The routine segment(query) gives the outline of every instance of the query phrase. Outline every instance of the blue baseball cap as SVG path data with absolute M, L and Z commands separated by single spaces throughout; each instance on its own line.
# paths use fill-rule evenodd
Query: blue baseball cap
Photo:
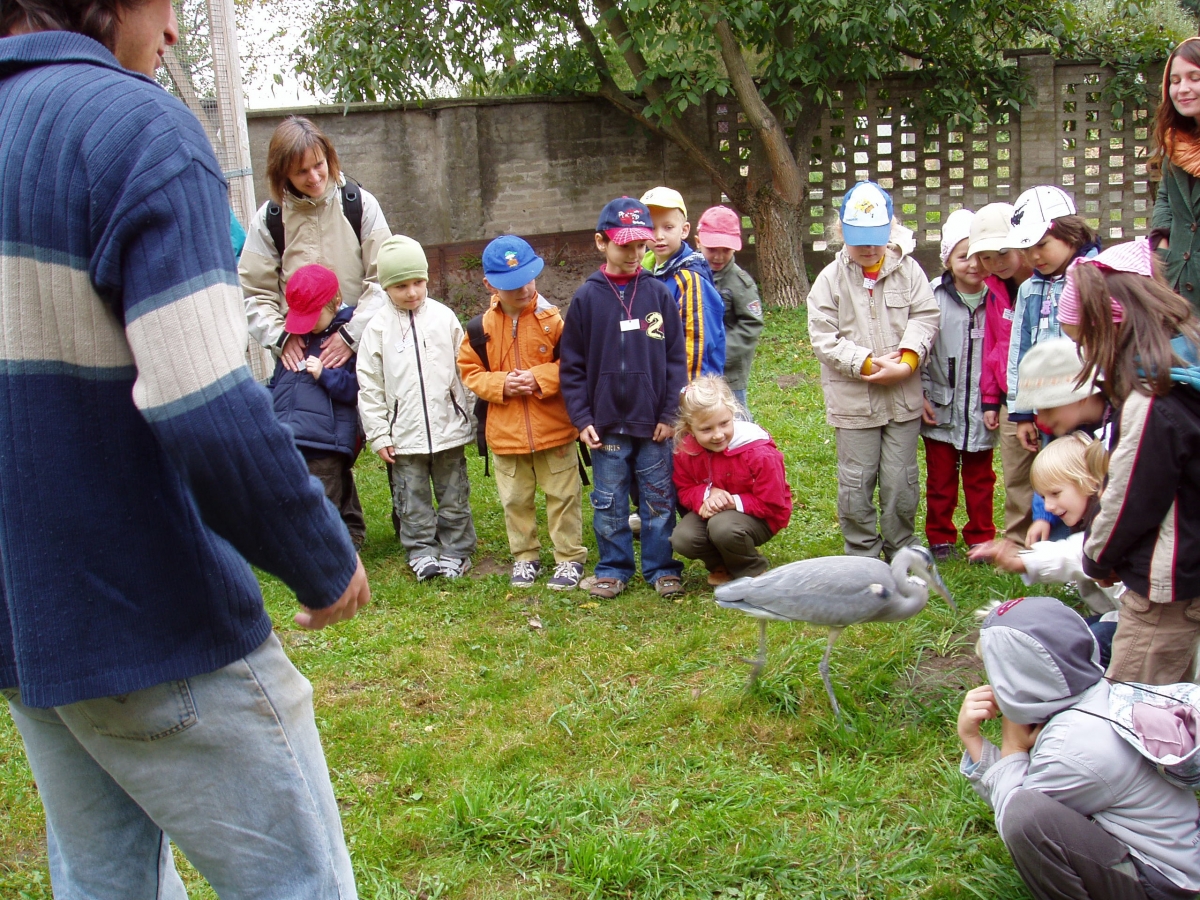
M 890 241 L 893 203 L 889 194 L 879 185 L 869 180 L 855 183 L 844 195 L 840 211 L 840 217 L 844 243 L 851 246 L 886 246 Z
M 610 201 L 601 212 L 596 230 L 616 243 L 622 245 L 638 241 L 654 240 L 653 224 L 650 212 L 646 205 L 635 199 L 628 197 L 622 197 Z
M 526 241 L 517 236 L 505 235 L 492 240 L 485 248 L 482 255 L 482 266 L 485 277 L 494 288 L 501 290 L 513 290 L 523 287 L 536 278 L 544 268 L 544 262 Z

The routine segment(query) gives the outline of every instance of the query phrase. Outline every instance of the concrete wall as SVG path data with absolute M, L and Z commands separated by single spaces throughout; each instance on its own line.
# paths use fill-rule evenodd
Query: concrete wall
M 634 196 L 659 183 L 680 189 L 695 215 L 720 198 L 708 176 L 688 163 L 678 149 L 622 116 L 602 101 L 590 99 L 532 100 L 440 101 L 421 108 L 388 107 L 374 104 L 351 105 L 348 112 L 328 107 L 247 113 L 257 198 L 260 205 L 268 196 L 265 180 L 267 147 L 273 130 L 287 113 L 308 115 L 333 141 L 345 170 L 379 198 L 391 229 L 432 245 L 488 239 L 502 233 L 543 234 L 593 229 L 600 209 L 610 199 L 625 194 Z

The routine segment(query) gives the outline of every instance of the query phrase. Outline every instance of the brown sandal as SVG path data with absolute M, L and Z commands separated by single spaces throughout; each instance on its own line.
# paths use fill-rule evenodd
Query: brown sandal
M 684 593 L 684 589 L 680 577 L 676 576 L 661 576 L 655 583 L 655 588 L 660 596 L 666 598 L 678 596 Z
M 596 578 L 589 590 L 590 595 L 602 599 L 612 599 L 619 595 L 625 588 L 625 582 L 615 578 L 601 577 L 603 578 Z

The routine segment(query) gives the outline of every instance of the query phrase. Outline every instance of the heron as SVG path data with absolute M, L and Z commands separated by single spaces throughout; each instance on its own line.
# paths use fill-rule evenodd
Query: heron
M 931 553 L 921 545 L 900 548 L 890 564 L 876 558 L 844 556 L 820 557 L 782 565 L 753 578 L 741 578 L 715 588 L 715 600 L 720 607 L 739 610 L 759 620 L 759 649 L 757 658 L 745 661 L 752 665 L 750 685 L 756 680 L 766 663 L 766 626 L 768 621 L 796 621 L 829 627 L 828 643 L 819 667 L 835 716 L 842 718 L 829 676 L 829 659 L 834 644 L 845 627 L 862 622 L 900 621 L 918 614 L 927 604 L 931 587 L 957 612 L 955 603 L 938 572 Z

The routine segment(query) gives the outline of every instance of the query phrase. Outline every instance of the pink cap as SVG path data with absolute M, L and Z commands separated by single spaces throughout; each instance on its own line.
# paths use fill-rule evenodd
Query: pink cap
M 336 274 L 326 267 L 316 264 L 310 264 L 297 269 L 288 280 L 285 293 L 288 309 L 284 326 L 286 332 L 294 334 L 308 334 L 315 327 L 323 309 L 338 294 L 339 282 Z
M 1091 265 L 1111 271 L 1142 275 L 1146 277 L 1153 277 L 1153 253 L 1147 238 L 1139 238 L 1134 241 L 1116 245 L 1091 258 L 1076 258 L 1067 270 L 1067 280 L 1058 304 L 1058 319 L 1061 324 L 1079 325 L 1079 296 L 1078 287 L 1073 276 L 1076 268 L 1081 265 Z M 1123 309 L 1119 301 L 1110 297 L 1114 324 L 1123 321 Z
M 697 228 L 698 241 L 705 248 L 724 248 L 738 251 L 742 249 L 740 216 L 733 210 L 724 206 L 715 206 L 706 210 L 700 218 Z

